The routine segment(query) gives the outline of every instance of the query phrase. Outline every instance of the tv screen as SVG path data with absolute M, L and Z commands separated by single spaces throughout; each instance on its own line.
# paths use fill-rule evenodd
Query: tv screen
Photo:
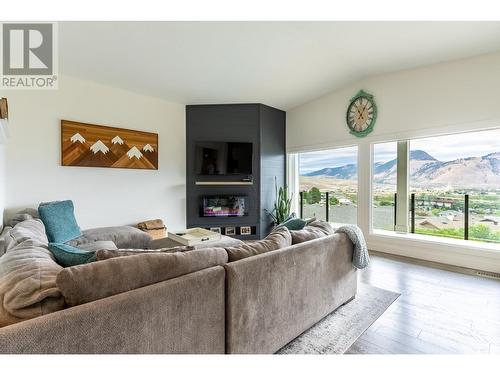
M 195 170 L 197 175 L 247 175 L 252 174 L 252 161 L 253 147 L 252 143 L 232 142 L 216 142 L 206 141 L 206 142 L 196 142 L 195 161 Z

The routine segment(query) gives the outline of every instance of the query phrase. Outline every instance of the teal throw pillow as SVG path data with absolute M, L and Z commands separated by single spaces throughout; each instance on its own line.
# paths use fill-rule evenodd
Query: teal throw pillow
M 81 231 L 75 219 L 73 202 L 70 200 L 62 201 L 40 204 L 38 209 L 40 218 L 44 225 L 49 242 L 60 243 L 64 243 L 82 235 Z
M 292 218 L 282 223 L 282 225 L 290 230 L 300 230 L 304 228 L 306 224 L 306 220 L 305 220 L 298 218 Z
M 86 251 L 75 247 L 60 243 L 49 243 L 49 249 L 54 256 L 58 264 L 64 267 L 69 267 L 81 264 L 89 263 L 97 260 L 96 259 L 95 251 Z

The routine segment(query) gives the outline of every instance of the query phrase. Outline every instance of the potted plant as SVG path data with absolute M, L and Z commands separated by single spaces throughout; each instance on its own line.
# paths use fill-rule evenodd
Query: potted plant
M 276 200 L 274 204 L 272 212 L 267 211 L 271 217 L 273 221 L 275 226 L 279 225 L 283 223 L 290 218 L 291 213 L 290 212 L 291 207 L 292 197 L 289 193 L 289 190 L 287 186 L 282 187 L 278 188 L 276 179 L 275 177 L 275 182 Z

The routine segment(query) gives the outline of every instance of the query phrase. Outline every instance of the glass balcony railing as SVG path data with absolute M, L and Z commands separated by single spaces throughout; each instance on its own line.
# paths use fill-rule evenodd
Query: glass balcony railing
M 414 193 L 410 195 L 409 208 L 409 231 L 413 233 L 441 237 L 496 243 L 500 243 L 500 194 L 495 193 L 490 194 L 482 192 L 477 194 L 461 194 L 439 195 L 420 193 Z M 300 217 L 305 218 L 315 217 L 329 222 L 343 224 L 357 224 L 357 206 L 355 196 L 347 196 L 332 192 L 321 192 L 317 189 L 313 191 L 300 191 Z M 373 228 L 394 231 L 396 220 L 396 208 L 397 194 L 381 196 L 374 200 L 374 205 L 372 209 Z
M 496 243 L 500 243 L 500 196 L 495 194 L 478 196 L 466 194 L 460 195 L 440 196 L 429 194 L 410 194 L 410 231 L 414 233 L 442 237 Z
M 342 224 L 357 224 L 357 195 L 352 195 L 336 194 L 332 192 L 319 192 L 319 190 L 311 192 L 311 190 L 308 192 L 304 191 L 300 192 L 300 216 L 303 218 L 310 218 L 315 217 L 318 219 L 333 223 Z

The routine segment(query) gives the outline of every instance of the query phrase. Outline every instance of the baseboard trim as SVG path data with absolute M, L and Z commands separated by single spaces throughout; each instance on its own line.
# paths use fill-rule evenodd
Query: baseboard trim
M 441 263 L 439 262 L 431 261 L 400 255 L 389 253 L 373 250 L 369 250 L 369 253 L 374 255 L 388 259 L 395 260 L 417 265 L 453 272 L 481 277 L 477 274 L 483 271 L 475 269 Z

